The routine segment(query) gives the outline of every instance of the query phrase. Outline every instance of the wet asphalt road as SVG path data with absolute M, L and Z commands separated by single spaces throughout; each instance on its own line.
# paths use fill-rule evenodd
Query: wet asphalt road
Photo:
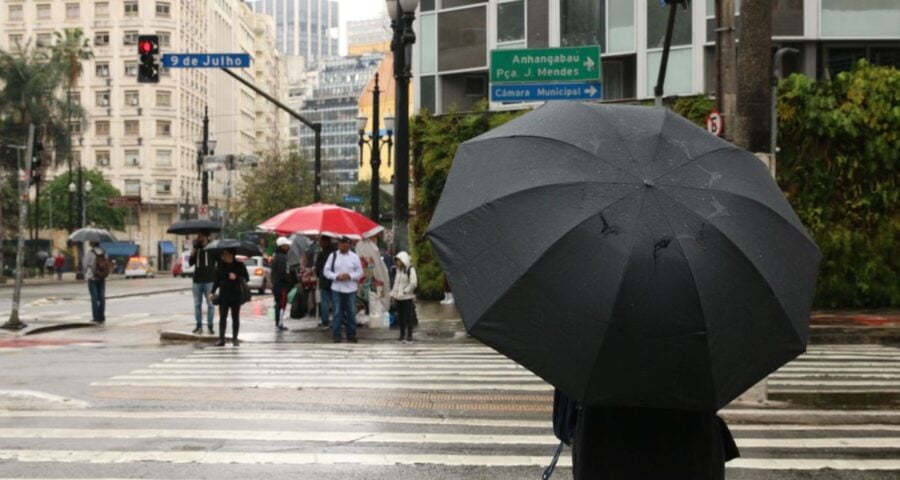
M 10 334 L 0 334 L 0 478 L 130 478 L 173 479 L 201 478 L 442 479 L 539 479 L 541 466 L 554 451 L 549 425 L 549 392 L 541 381 L 469 340 L 429 341 L 408 345 L 374 339 L 356 346 L 329 344 L 325 333 L 301 328 L 279 337 L 271 331 L 267 315 L 270 299 L 259 296 L 243 310 L 248 340 L 243 346 L 220 349 L 191 344 L 161 344 L 158 331 L 192 326 L 191 295 L 182 292 L 110 300 L 108 326 L 21 337 L 32 343 L 16 344 Z M 895 479 L 900 471 L 900 421 L 892 424 L 834 425 L 735 425 L 735 434 L 744 454 L 744 463 L 728 470 L 728 479 Z M 22 314 L 38 323 L 85 319 L 86 300 L 73 285 L 70 298 L 33 291 Z M 140 293 L 150 288 L 189 287 L 189 281 L 159 279 L 115 285 L 123 292 Z M 899 352 L 872 348 L 845 354 L 882 359 L 891 376 L 900 366 Z M 892 471 L 858 471 L 859 465 L 894 467 Z M 570 469 L 564 468 L 553 478 L 571 478 Z M 782 465 L 801 466 L 804 470 L 780 470 Z M 0 309 L 7 299 L 0 289 Z M 815 354 L 833 355 L 824 348 Z

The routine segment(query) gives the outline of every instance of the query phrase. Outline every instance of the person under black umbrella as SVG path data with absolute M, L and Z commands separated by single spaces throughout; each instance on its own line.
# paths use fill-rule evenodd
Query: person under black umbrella
M 209 244 L 210 231 L 198 231 L 188 261 L 194 268 L 192 276 L 192 290 L 194 302 L 195 327 L 193 334 L 202 334 L 202 304 L 204 298 L 209 299 L 213 284 L 216 278 L 217 264 L 217 255 L 211 252 L 203 251 Z M 214 334 L 213 320 L 214 316 L 213 304 L 207 300 L 207 321 L 209 334 Z
M 223 251 L 221 255 L 221 261 L 217 267 L 216 278 L 209 296 L 211 302 L 218 303 L 220 316 L 219 327 L 219 340 L 215 346 L 224 346 L 228 312 L 231 311 L 232 321 L 232 340 L 234 346 L 238 346 L 238 336 L 240 324 L 240 308 L 242 304 L 241 282 L 249 281 L 249 275 L 244 263 L 236 260 L 236 249 L 230 248 Z M 215 295 L 219 291 L 218 297 Z
M 276 248 L 271 267 L 272 292 L 274 297 L 275 321 L 275 327 L 278 332 L 288 330 L 283 324 L 282 319 L 282 315 L 287 303 L 287 296 L 294 283 L 288 267 L 288 253 L 291 247 L 291 241 L 285 237 L 279 237 L 276 242 Z

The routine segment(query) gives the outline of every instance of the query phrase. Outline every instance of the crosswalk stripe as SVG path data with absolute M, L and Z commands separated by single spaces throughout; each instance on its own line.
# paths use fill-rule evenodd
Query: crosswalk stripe
M 534 376 L 519 378 L 512 378 L 497 376 L 462 375 L 458 374 L 450 375 L 418 375 L 393 372 L 393 375 L 373 375 L 368 373 L 364 375 L 352 374 L 322 373 L 342 382 L 353 381 L 366 382 L 375 377 L 387 377 L 391 380 L 401 380 L 398 376 L 402 376 L 403 382 L 442 381 L 495 382 L 506 384 L 513 382 L 525 383 L 544 382 L 539 378 Z M 266 375 L 256 372 L 251 375 L 244 374 L 238 375 L 226 375 L 215 373 L 202 374 L 156 375 L 131 374 L 123 376 L 112 377 L 112 380 L 127 380 L 138 381 L 163 379 L 172 380 L 206 380 L 210 381 L 217 380 L 224 382 L 235 380 L 240 381 L 264 380 L 270 382 L 315 382 L 322 379 L 323 375 Z
M 254 465 L 272 464 L 295 465 L 335 465 L 344 464 L 370 466 L 437 465 L 450 466 L 510 467 L 545 466 L 550 462 L 550 456 L 500 455 L 409 454 L 357 454 L 275 453 L 237 452 L 176 452 L 162 451 L 118 452 L 79 450 L 0 450 L 0 459 L 24 462 L 41 462 L 111 464 L 146 462 L 163 462 L 179 464 L 195 463 L 200 464 L 231 464 Z M 783 459 L 772 458 L 752 459 L 741 458 L 730 461 L 726 466 L 733 469 L 780 470 L 818 470 L 825 469 L 848 470 L 900 470 L 900 460 L 850 459 L 803 459 L 799 458 Z M 571 456 L 562 456 L 559 463 L 560 467 L 571 467 Z
M 261 375 L 331 375 L 335 376 L 344 375 L 389 376 L 396 377 L 400 375 L 407 377 L 411 375 L 430 375 L 434 374 L 443 376 L 496 377 L 536 377 L 533 373 L 526 370 L 502 371 L 484 369 L 480 370 L 443 370 L 406 368 L 401 370 L 389 369 L 370 369 L 363 371 L 359 369 L 316 369 L 296 368 L 288 369 L 275 366 L 268 366 L 262 369 L 258 367 L 217 369 L 210 371 L 209 369 L 183 368 L 144 370 L 135 370 L 130 374 L 139 375 L 244 375 L 250 373 Z
M 462 383 L 455 384 L 447 383 L 419 383 L 411 384 L 400 381 L 393 383 L 383 383 L 367 382 L 363 384 L 346 382 L 338 380 L 329 381 L 324 380 L 297 382 L 272 382 L 268 381 L 248 382 L 238 381 L 218 382 L 180 381 L 134 380 L 113 380 L 92 382 L 91 386 L 150 387 L 164 388 L 169 387 L 194 388 L 248 388 L 271 389 L 324 388 L 386 390 L 416 390 L 439 391 L 470 391 L 479 390 L 548 392 L 553 390 L 552 386 L 545 384 L 505 384 L 501 385 Z
M 305 442 L 371 444 L 415 444 L 420 445 L 441 444 L 490 445 L 557 445 L 558 441 L 549 430 L 545 435 L 517 435 L 507 434 L 499 435 L 439 433 L 398 433 L 330 431 L 262 431 L 240 430 L 118 429 L 9 428 L 0 428 L 0 438 L 5 439 L 187 439 L 281 442 Z M 820 449 L 900 449 L 900 437 L 850 437 L 846 438 L 735 438 L 739 448 Z

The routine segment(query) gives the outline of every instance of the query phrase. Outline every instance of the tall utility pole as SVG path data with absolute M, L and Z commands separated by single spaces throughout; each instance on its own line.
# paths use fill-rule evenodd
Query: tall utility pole
M 18 165 L 17 173 L 22 170 L 24 174 L 19 180 L 19 214 L 18 237 L 16 259 L 15 282 L 11 314 L 8 320 L 2 327 L 4 329 L 19 330 L 27 326 L 19 319 L 19 311 L 24 270 L 25 236 L 25 230 L 28 213 L 28 184 L 30 177 L 30 165 L 33 152 L 35 129 L 34 124 L 29 124 L 28 137 L 25 147 L 26 155 L 25 165 L 23 165 L 21 154 L 22 147 L 16 145 Z
M 733 141 L 735 128 L 735 118 L 737 105 L 736 40 L 734 0 L 715 0 L 717 25 L 716 32 L 716 108 L 722 114 L 724 126 L 724 136 L 728 141 Z
M 770 105 L 771 99 L 770 79 L 772 75 L 772 53 L 771 48 L 772 2 L 768 0 L 743 0 L 740 9 L 741 18 L 740 47 L 737 57 L 737 70 L 744 73 L 737 78 L 737 122 L 734 138 L 737 145 L 752 152 L 765 152 L 769 150 Z
M 391 48 L 394 58 L 394 74 L 397 94 L 396 99 L 396 145 L 394 186 L 393 245 L 395 253 L 408 250 L 409 182 L 409 84 L 411 77 L 412 46 L 416 40 L 413 26 L 417 1 L 394 1 L 395 10 L 389 11 L 393 33 Z
M 668 18 L 667 27 L 662 55 L 658 75 L 657 82 L 654 89 L 654 107 L 663 107 L 663 102 L 664 84 L 665 80 L 673 33 L 677 9 L 678 4 L 683 0 L 666 0 L 670 7 Z
M 206 156 L 209 155 L 209 128 L 208 107 L 204 107 L 203 130 L 203 134 L 200 165 L 202 173 L 202 183 L 201 204 L 205 206 L 208 210 L 209 196 L 209 172 L 202 166 Z

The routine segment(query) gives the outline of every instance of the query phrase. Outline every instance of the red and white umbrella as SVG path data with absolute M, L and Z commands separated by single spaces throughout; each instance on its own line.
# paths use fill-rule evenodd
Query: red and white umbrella
M 353 239 L 359 239 L 376 234 L 384 230 L 384 228 L 363 215 L 352 210 L 331 204 L 316 203 L 307 206 L 284 211 L 259 224 L 260 229 L 284 235 L 296 234 L 309 235 L 327 235 L 333 237 L 346 236 Z

